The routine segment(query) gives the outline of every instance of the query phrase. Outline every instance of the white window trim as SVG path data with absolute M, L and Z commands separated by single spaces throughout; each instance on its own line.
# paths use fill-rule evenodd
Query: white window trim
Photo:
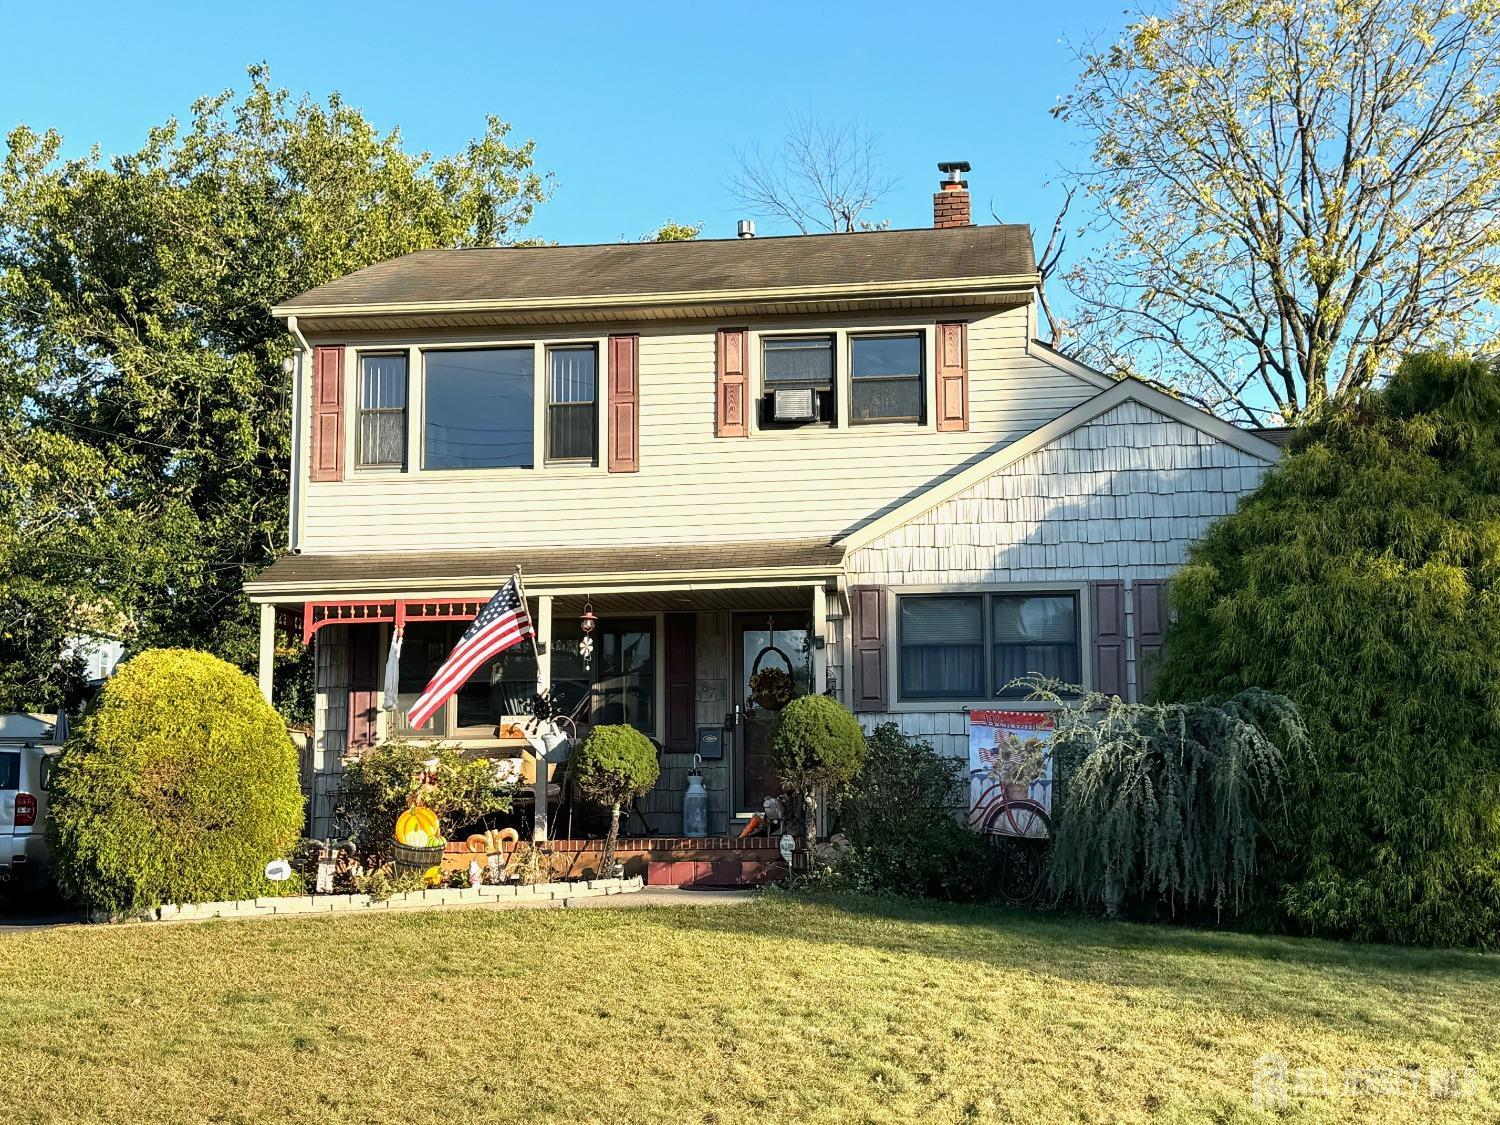
M 429 479 L 452 478 L 467 481 L 513 481 L 537 474 L 590 476 L 607 474 L 607 412 L 605 399 L 608 382 L 608 334 L 591 333 L 538 336 L 534 332 L 411 341 L 410 337 L 387 341 L 376 339 L 345 346 L 345 404 L 354 404 L 354 409 L 347 409 L 343 440 L 347 464 L 358 467 L 358 431 L 351 419 L 357 418 L 359 355 L 407 352 L 407 444 L 405 468 L 374 466 L 357 469 L 357 475 L 397 475 Z M 435 351 L 467 351 L 530 346 L 533 350 L 533 466 L 459 469 L 428 469 L 423 467 L 425 419 L 425 353 Z M 595 462 L 546 460 L 546 440 L 547 350 L 554 346 L 577 346 L 592 345 L 596 356 Z
M 1021 699 L 950 699 L 902 700 L 899 691 L 900 642 L 899 629 L 899 599 L 904 596 L 943 595 L 1073 593 L 1077 599 L 1081 680 L 1086 689 L 1093 689 L 1090 643 L 1092 627 L 1088 594 L 1089 583 L 1080 579 L 1051 582 L 905 585 L 888 587 L 885 611 L 887 713 L 966 713 L 973 710 L 1044 711 L 1056 710 L 1055 704 Z M 985 625 L 985 667 L 988 674 L 990 658 L 989 625 Z
M 351 404 L 347 420 L 345 439 L 347 462 L 358 476 L 382 475 L 397 476 L 405 474 L 411 463 L 411 425 L 413 390 L 411 349 L 401 346 L 382 348 L 362 346 L 346 351 L 346 362 L 352 369 L 352 376 L 346 378 L 345 401 Z M 360 428 L 362 380 L 361 364 L 364 357 L 405 355 L 406 361 L 406 404 L 403 412 L 407 429 L 403 463 L 399 465 L 381 464 L 366 465 L 361 463 L 361 437 Z
M 809 440 L 808 434 L 855 431 L 866 432 L 935 433 L 934 386 L 936 325 L 940 322 L 935 318 L 914 321 L 864 324 L 829 327 L 805 322 L 766 324 L 748 329 L 747 384 L 751 408 L 748 412 L 749 434 L 771 440 Z M 759 423 L 759 403 L 766 393 L 763 372 L 763 340 L 799 336 L 832 336 L 834 344 L 835 423 L 831 426 L 814 422 L 806 425 L 762 428 Z M 883 422 L 851 423 L 852 370 L 851 337 L 921 333 L 924 360 L 923 383 L 924 419 L 920 422 Z

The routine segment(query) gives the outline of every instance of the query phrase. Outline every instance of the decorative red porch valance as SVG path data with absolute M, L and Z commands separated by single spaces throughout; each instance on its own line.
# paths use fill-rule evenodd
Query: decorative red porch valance
M 485 600 L 411 601 L 396 599 L 367 601 L 309 601 L 304 603 L 302 629 L 304 643 L 310 642 L 314 634 L 326 624 L 392 624 L 400 628 L 408 621 L 416 620 L 442 622 L 449 621 L 471 621 L 485 605 Z

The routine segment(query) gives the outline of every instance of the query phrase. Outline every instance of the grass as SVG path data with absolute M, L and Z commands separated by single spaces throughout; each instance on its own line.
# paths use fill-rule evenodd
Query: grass
M 807 1122 L 1496 1120 L 1500 1105 L 1500 963 L 1491 957 L 1168 929 L 934 905 L 769 896 L 748 905 L 666 909 L 416 913 L 148 927 L 80 927 L 0 935 L 0 1059 L 9 1119 L 390 1122 Z M 1253 1060 L 1268 1050 L 1285 1054 L 1294 1067 L 1326 1067 L 1334 1086 L 1353 1067 L 1475 1068 L 1471 1097 L 1441 1100 L 1407 1094 L 1296 1098 L 1277 1115 L 1252 1105 Z

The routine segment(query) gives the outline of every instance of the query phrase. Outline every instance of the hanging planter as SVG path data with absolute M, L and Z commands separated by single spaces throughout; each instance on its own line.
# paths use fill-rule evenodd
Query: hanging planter
M 795 697 L 795 684 L 789 672 L 778 667 L 766 667 L 753 672 L 749 681 L 751 699 L 756 707 L 775 713 L 782 710 Z

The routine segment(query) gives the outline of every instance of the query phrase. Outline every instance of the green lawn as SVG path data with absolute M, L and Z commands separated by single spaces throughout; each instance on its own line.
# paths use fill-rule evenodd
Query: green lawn
M 1500 962 L 1496 958 L 1087 922 L 993 910 L 770 896 L 746 905 L 665 909 L 404 913 L 146 927 L 81 927 L 0 935 L 0 1063 L 8 1120 L 423 1122 L 599 1122 L 1495 1120 L 1500 1112 Z M 1326 1067 L 1334 1084 L 1355 1067 L 1476 1068 L 1473 1096 L 1438 1101 L 1401 1094 L 1299 1098 L 1278 1115 L 1253 1108 L 1253 1060 L 1278 1050 L 1296 1067 Z

